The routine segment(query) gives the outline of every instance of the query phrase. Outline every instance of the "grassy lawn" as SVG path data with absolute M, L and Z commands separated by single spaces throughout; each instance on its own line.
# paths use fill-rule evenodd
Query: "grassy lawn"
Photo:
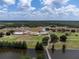
M 36 44 L 38 41 L 41 42 L 43 37 L 45 37 L 43 35 L 39 36 L 25 35 L 12 35 L 10 36 L 5 36 L 1 38 L 0 37 L 0 41 L 6 41 L 10 42 L 19 41 L 26 41 L 28 48 L 34 48 Z M 67 36 L 68 38 L 66 44 L 67 48 L 70 48 L 79 49 L 79 33 L 69 33 L 71 35 Z M 57 42 L 55 45 L 56 48 L 61 49 L 62 47 L 62 43 L 61 42 Z M 54 35 L 55 33 L 58 37 L 62 35 L 63 34 L 65 33 L 59 32 L 54 32 Z M 75 35 L 77 34 L 78 36 Z
M 73 33 L 69 33 L 69 36 L 66 37 L 68 38 L 66 44 L 67 49 L 79 49 L 79 33 Z M 59 49 L 63 48 L 62 47 L 62 43 L 61 42 L 57 42 L 59 43 L 56 43 L 55 47 Z M 60 32 L 56 32 L 53 34 L 57 34 L 55 35 L 60 36 L 64 34 L 65 33 Z M 77 34 L 77 36 L 75 35 Z
M 1 38 L 0 37 L 0 41 L 6 41 L 10 42 L 21 41 L 26 41 L 28 48 L 34 48 L 36 44 L 38 41 L 41 42 L 43 37 L 45 36 L 38 36 L 26 35 L 12 35 L 10 36 L 5 36 Z

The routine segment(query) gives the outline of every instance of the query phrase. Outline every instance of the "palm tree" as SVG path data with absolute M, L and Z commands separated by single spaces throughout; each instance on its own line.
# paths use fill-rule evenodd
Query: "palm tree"
M 63 44 L 62 48 L 63 54 L 65 51 L 66 45 L 65 45 L 67 37 L 66 35 L 62 35 L 61 37 L 60 35 L 60 40 Z
M 54 34 L 52 34 L 50 35 L 51 41 L 52 44 L 53 42 L 52 48 L 52 52 L 54 52 L 54 46 L 55 44 L 58 40 L 58 36 Z

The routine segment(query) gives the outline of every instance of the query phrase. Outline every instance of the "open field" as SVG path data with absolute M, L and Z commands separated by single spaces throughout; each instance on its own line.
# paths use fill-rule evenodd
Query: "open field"
M 38 41 L 41 42 L 42 42 L 42 38 L 45 36 L 35 36 L 23 35 L 12 35 L 10 36 L 5 36 L 1 38 L 0 37 L 0 41 L 6 41 L 10 42 L 21 41 L 26 41 L 28 48 L 34 48 L 36 44 Z
M 36 44 L 38 41 L 41 42 L 42 42 L 42 37 L 43 39 L 44 35 L 39 36 L 25 35 L 12 35 L 10 36 L 5 36 L 1 38 L 0 37 L 0 41 L 6 41 L 10 42 L 19 41 L 26 41 L 27 43 L 28 48 L 34 48 Z M 75 49 L 79 49 L 79 33 L 68 33 L 70 34 L 66 37 L 68 38 L 66 44 L 66 45 L 68 49 L 72 48 Z M 62 43 L 61 42 L 57 42 L 55 45 L 55 46 L 57 49 L 61 49 L 62 47 Z M 55 33 L 58 37 L 66 33 L 58 32 L 54 32 L 54 35 Z M 77 36 L 76 37 L 76 35 L 77 35 Z
M 67 35 L 67 40 L 66 45 L 67 49 L 79 49 L 79 33 L 69 33 L 68 37 Z M 61 49 L 62 47 L 62 43 L 61 42 L 57 42 L 55 46 L 57 47 L 55 48 Z M 66 33 L 59 32 L 55 32 L 55 33 L 58 37 Z M 77 35 L 77 36 L 76 37 L 76 35 Z
M 23 46 L 19 44 L 19 45 L 12 42 L 16 42 L 16 43 L 20 41 L 21 44 L 22 41 L 26 41 L 24 43 L 26 42 L 27 44 L 27 48 L 29 48 L 24 51 L 17 54 L 15 53 L 17 52 L 12 51 L 14 52 L 9 52 L 5 49 L 7 52 L 5 53 L 3 49 L 1 50 L 2 53 L 0 53 L 0 58 L 4 59 L 4 57 L 8 59 L 14 58 L 15 59 L 21 59 L 19 58 L 23 59 L 35 59 L 35 58 L 37 59 L 38 56 L 41 57 L 46 57 L 41 59 L 44 59 L 48 58 L 48 56 L 52 58 L 50 59 L 55 59 L 53 58 L 57 59 L 60 58 L 60 59 L 64 58 L 69 59 L 75 59 L 74 57 L 78 57 L 76 59 L 79 59 L 78 54 L 79 51 L 78 52 L 77 49 L 79 50 L 79 35 L 79 31 L 74 31 L 76 32 L 70 31 L 72 32 L 68 31 L 62 31 L 64 30 L 59 31 L 61 32 L 57 31 L 59 29 L 63 29 L 65 26 L 69 27 L 66 29 L 75 28 L 76 30 L 79 29 L 79 22 L 77 23 L 76 21 L 75 23 L 71 22 L 72 23 L 68 22 L 28 22 L 30 23 L 26 22 L 18 22 L 20 23 L 16 22 L 12 23 L 6 23 L 6 22 L 3 24 L 2 22 L 1 25 L 2 23 L 4 26 L 5 27 L 0 29 L 0 34 L 2 31 L 3 35 L 4 36 L 0 37 L 0 41 L 6 41 L 12 43 L 14 43 L 9 46 L 11 46 L 15 48 L 15 50 L 18 50 L 14 47 L 21 46 Z M 71 50 L 66 50 L 67 52 L 67 54 L 62 54 L 62 49 L 61 51 L 62 47 L 62 44 L 64 43 L 60 42 L 60 39 L 55 45 L 55 49 L 59 49 L 57 50 L 56 50 L 54 54 L 52 54 L 52 50 L 50 49 L 52 45 L 49 44 L 46 48 L 48 49 L 47 50 L 43 49 L 45 50 L 43 55 L 43 50 L 42 53 L 37 54 L 36 50 L 35 49 L 36 43 L 38 42 L 42 42 L 43 36 L 44 38 L 47 34 L 45 35 L 42 34 L 38 35 L 40 34 L 36 35 L 30 34 L 27 33 L 26 35 L 24 32 L 28 30 L 34 32 L 42 32 L 43 29 L 46 30 L 46 27 L 49 28 L 48 33 L 49 31 L 48 35 L 49 34 L 55 34 L 59 37 L 64 34 L 67 35 L 67 39 L 66 46 L 67 48 L 65 49 L 69 49 Z M 17 35 L 13 33 L 9 35 L 5 34 L 11 30 L 15 29 L 13 30 L 16 30 L 13 32 L 22 32 L 25 34 L 18 34 Z M 4 48 L 8 48 L 8 45 L 10 44 L 6 44 L 6 42 L 5 42 L 2 47 L 3 48 L 6 47 Z M 55 27 L 54 26 L 58 27 L 54 30 L 56 30 L 55 33 L 53 30 Z M 15 57 L 19 56 L 21 57 L 17 58 Z M 76 51 L 74 50 L 75 48 L 77 50 Z M 48 46 L 50 48 L 47 48 Z M 62 26 L 63 28 L 61 28 Z M 1 47 L 1 43 L 0 45 Z M 40 59 L 42 58 L 38 58 Z M 28 27 L 30 28 L 27 28 Z M 21 55 L 18 55 L 19 54 Z M 3 52 L 2 51 L 3 50 Z

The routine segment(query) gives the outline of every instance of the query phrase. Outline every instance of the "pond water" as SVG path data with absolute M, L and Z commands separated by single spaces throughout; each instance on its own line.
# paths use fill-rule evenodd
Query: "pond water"
M 52 58 L 53 59 L 79 59 L 79 50 L 66 50 L 65 54 L 64 52 L 63 54 L 61 50 L 55 50 L 53 54 L 51 50 L 49 50 L 50 54 Z
M 45 51 L 43 52 L 38 52 L 40 53 L 36 52 L 34 49 L 22 50 L 17 49 L 19 50 L 11 49 L 0 49 L 0 59 L 48 59 Z M 52 58 L 53 59 L 79 59 L 79 50 L 66 50 L 65 54 L 64 52 L 63 54 L 61 50 L 55 50 L 53 54 L 51 50 L 49 50 L 50 54 L 50 55 Z
M 36 56 L 41 57 L 41 56 L 44 57 L 46 55 L 42 56 L 44 55 L 39 56 L 41 55 L 37 55 L 36 51 L 33 49 L 28 49 L 27 51 L 25 50 L 21 50 L 9 49 L 0 49 L 0 59 L 36 59 L 38 57 Z M 44 53 L 39 53 L 42 54 Z M 43 57 L 43 59 L 44 59 L 44 58 Z M 45 57 L 45 59 L 46 59 L 46 58 Z

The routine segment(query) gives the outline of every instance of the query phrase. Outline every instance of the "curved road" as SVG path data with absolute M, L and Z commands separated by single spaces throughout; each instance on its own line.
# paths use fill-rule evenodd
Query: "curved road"
M 56 50 L 54 51 L 56 52 L 52 53 L 51 49 L 48 49 L 50 44 L 49 41 L 50 43 L 50 35 L 48 35 L 49 37 L 48 46 L 45 48 L 47 56 L 48 56 L 48 59 L 79 59 L 79 50 L 71 50 L 73 49 L 69 50 L 66 50 L 65 54 L 64 52 L 63 54 L 62 50 Z

